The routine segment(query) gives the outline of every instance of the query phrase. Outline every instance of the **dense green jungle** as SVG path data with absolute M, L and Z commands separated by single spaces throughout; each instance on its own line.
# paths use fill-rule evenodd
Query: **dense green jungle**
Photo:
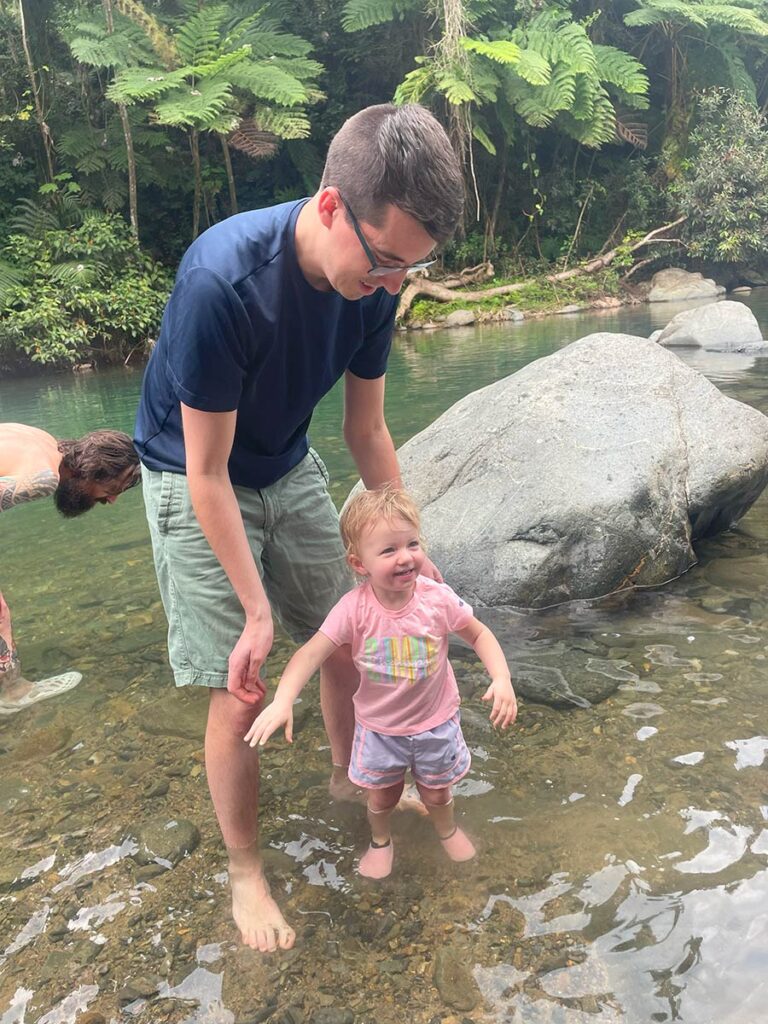
M 481 289 L 528 281 L 527 309 L 559 302 L 609 295 L 622 301 L 656 270 L 674 264 L 713 274 L 724 284 L 759 282 L 768 251 L 768 2 L 709 3 L 704 0 L 295 0 L 245 0 L 228 4 L 199 0 L 0 0 L 0 366 L 4 371 L 139 359 L 156 332 L 178 258 L 193 238 L 216 221 L 241 211 L 310 194 L 318 188 L 327 143 L 345 118 L 368 103 L 418 101 L 430 107 L 448 128 L 465 170 L 466 212 L 462 229 L 441 254 L 441 271 L 447 277 L 473 267 Z

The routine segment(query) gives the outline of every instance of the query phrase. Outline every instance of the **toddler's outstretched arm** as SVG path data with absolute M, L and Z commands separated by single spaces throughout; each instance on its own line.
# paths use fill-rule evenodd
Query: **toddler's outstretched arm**
M 482 662 L 492 681 L 482 698 L 485 701 L 493 701 L 490 716 L 491 723 L 504 729 L 515 720 L 517 713 L 517 702 L 512 684 L 510 671 L 503 651 L 492 631 L 474 616 L 468 625 L 457 633 L 463 640 L 471 645 Z
M 292 707 L 294 702 L 313 675 L 337 648 L 324 634 L 318 632 L 292 656 L 283 673 L 272 702 L 256 719 L 244 738 L 252 747 L 265 745 L 270 736 L 281 726 L 285 726 L 285 738 L 290 743 L 293 738 L 293 720 Z

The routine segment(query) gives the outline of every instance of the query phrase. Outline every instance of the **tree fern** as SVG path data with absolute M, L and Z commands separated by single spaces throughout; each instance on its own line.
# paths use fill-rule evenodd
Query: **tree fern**
M 299 79 L 276 66 L 268 63 L 255 64 L 242 62 L 230 69 L 229 76 L 232 84 L 246 90 L 256 97 L 273 101 L 279 105 L 288 107 L 306 103 L 308 99 L 307 90 Z
M 629 26 L 650 26 L 668 22 L 693 25 L 702 28 L 718 25 L 727 27 L 736 31 L 758 35 L 768 35 L 768 23 L 757 15 L 751 8 L 752 4 L 716 4 L 704 2 L 700 0 L 640 0 L 641 7 L 625 15 L 624 22 Z
M 215 124 L 220 131 L 222 113 L 229 107 L 232 91 L 232 83 L 225 78 L 209 77 L 193 84 L 187 83 L 175 89 L 155 105 L 155 113 L 161 123 L 178 126 L 195 126 L 201 128 L 211 128 Z M 231 115 L 225 130 L 231 130 L 236 122 L 236 118 Z
M 460 42 L 461 46 L 466 50 L 480 54 L 500 64 L 516 64 L 520 61 L 521 52 L 519 47 L 514 43 L 508 40 L 485 41 L 466 37 L 461 37 Z
M 358 31 L 393 20 L 408 11 L 421 9 L 420 0 L 348 0 L 343 6 L 342 19 L 342 26 L 345 31 L 350 32 Z
M 180 25 L 175 35 L 175 41 L 180 61 L 188 65 L 196 65 L 208 63 L 216 59 L 221 51 L 220 26 L 226 15 L 226 10 L 224 6 L 215 5 L 202 7 L 197 13 Z

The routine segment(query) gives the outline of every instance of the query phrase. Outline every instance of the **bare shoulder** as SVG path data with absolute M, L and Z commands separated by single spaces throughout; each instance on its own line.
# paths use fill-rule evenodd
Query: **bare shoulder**
M 58 468 L 61 457 L 58 451 L 56 438 L 40 428 L 18 423 L 0 423 L 0 476 L 26 476 L 46 472 L 53 473 L 58 480 Z

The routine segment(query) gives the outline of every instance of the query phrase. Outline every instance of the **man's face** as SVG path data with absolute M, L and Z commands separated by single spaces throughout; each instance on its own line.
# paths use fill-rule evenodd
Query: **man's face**
M 93 508 L 96 503 L 105 504 L 113 504 L 121 494 L 136 482 L 134 471 L 129 468 L 118 477 L 102 481 L 97 481 L 76 477 L 69 477 L 61 480 L 53 496 L 57 510 L 64 516 L 69 518 L 76 517 Z
M 345 298 L 355 300 L 374 293 L 377 288 L 383 287 L 392 295 L 398 294 L 406 277 L 407 266 L 429 258 L 435 246 L 435 241 L 420 223 L 397 207 L 389 205 L 381 225 L 376 227 L 361 219 L 358 223 L 377 265 L 381 267 L 392 266 L 392 273 L 385 276 L 373 276 L 369 274 L 371 261 L 346 213 L 344 204 L 336 189 L 329 188 L 320 193 L 321 213 L 325 214 L 324 223 L 328 229 L 325 274 L 331 286 Z

